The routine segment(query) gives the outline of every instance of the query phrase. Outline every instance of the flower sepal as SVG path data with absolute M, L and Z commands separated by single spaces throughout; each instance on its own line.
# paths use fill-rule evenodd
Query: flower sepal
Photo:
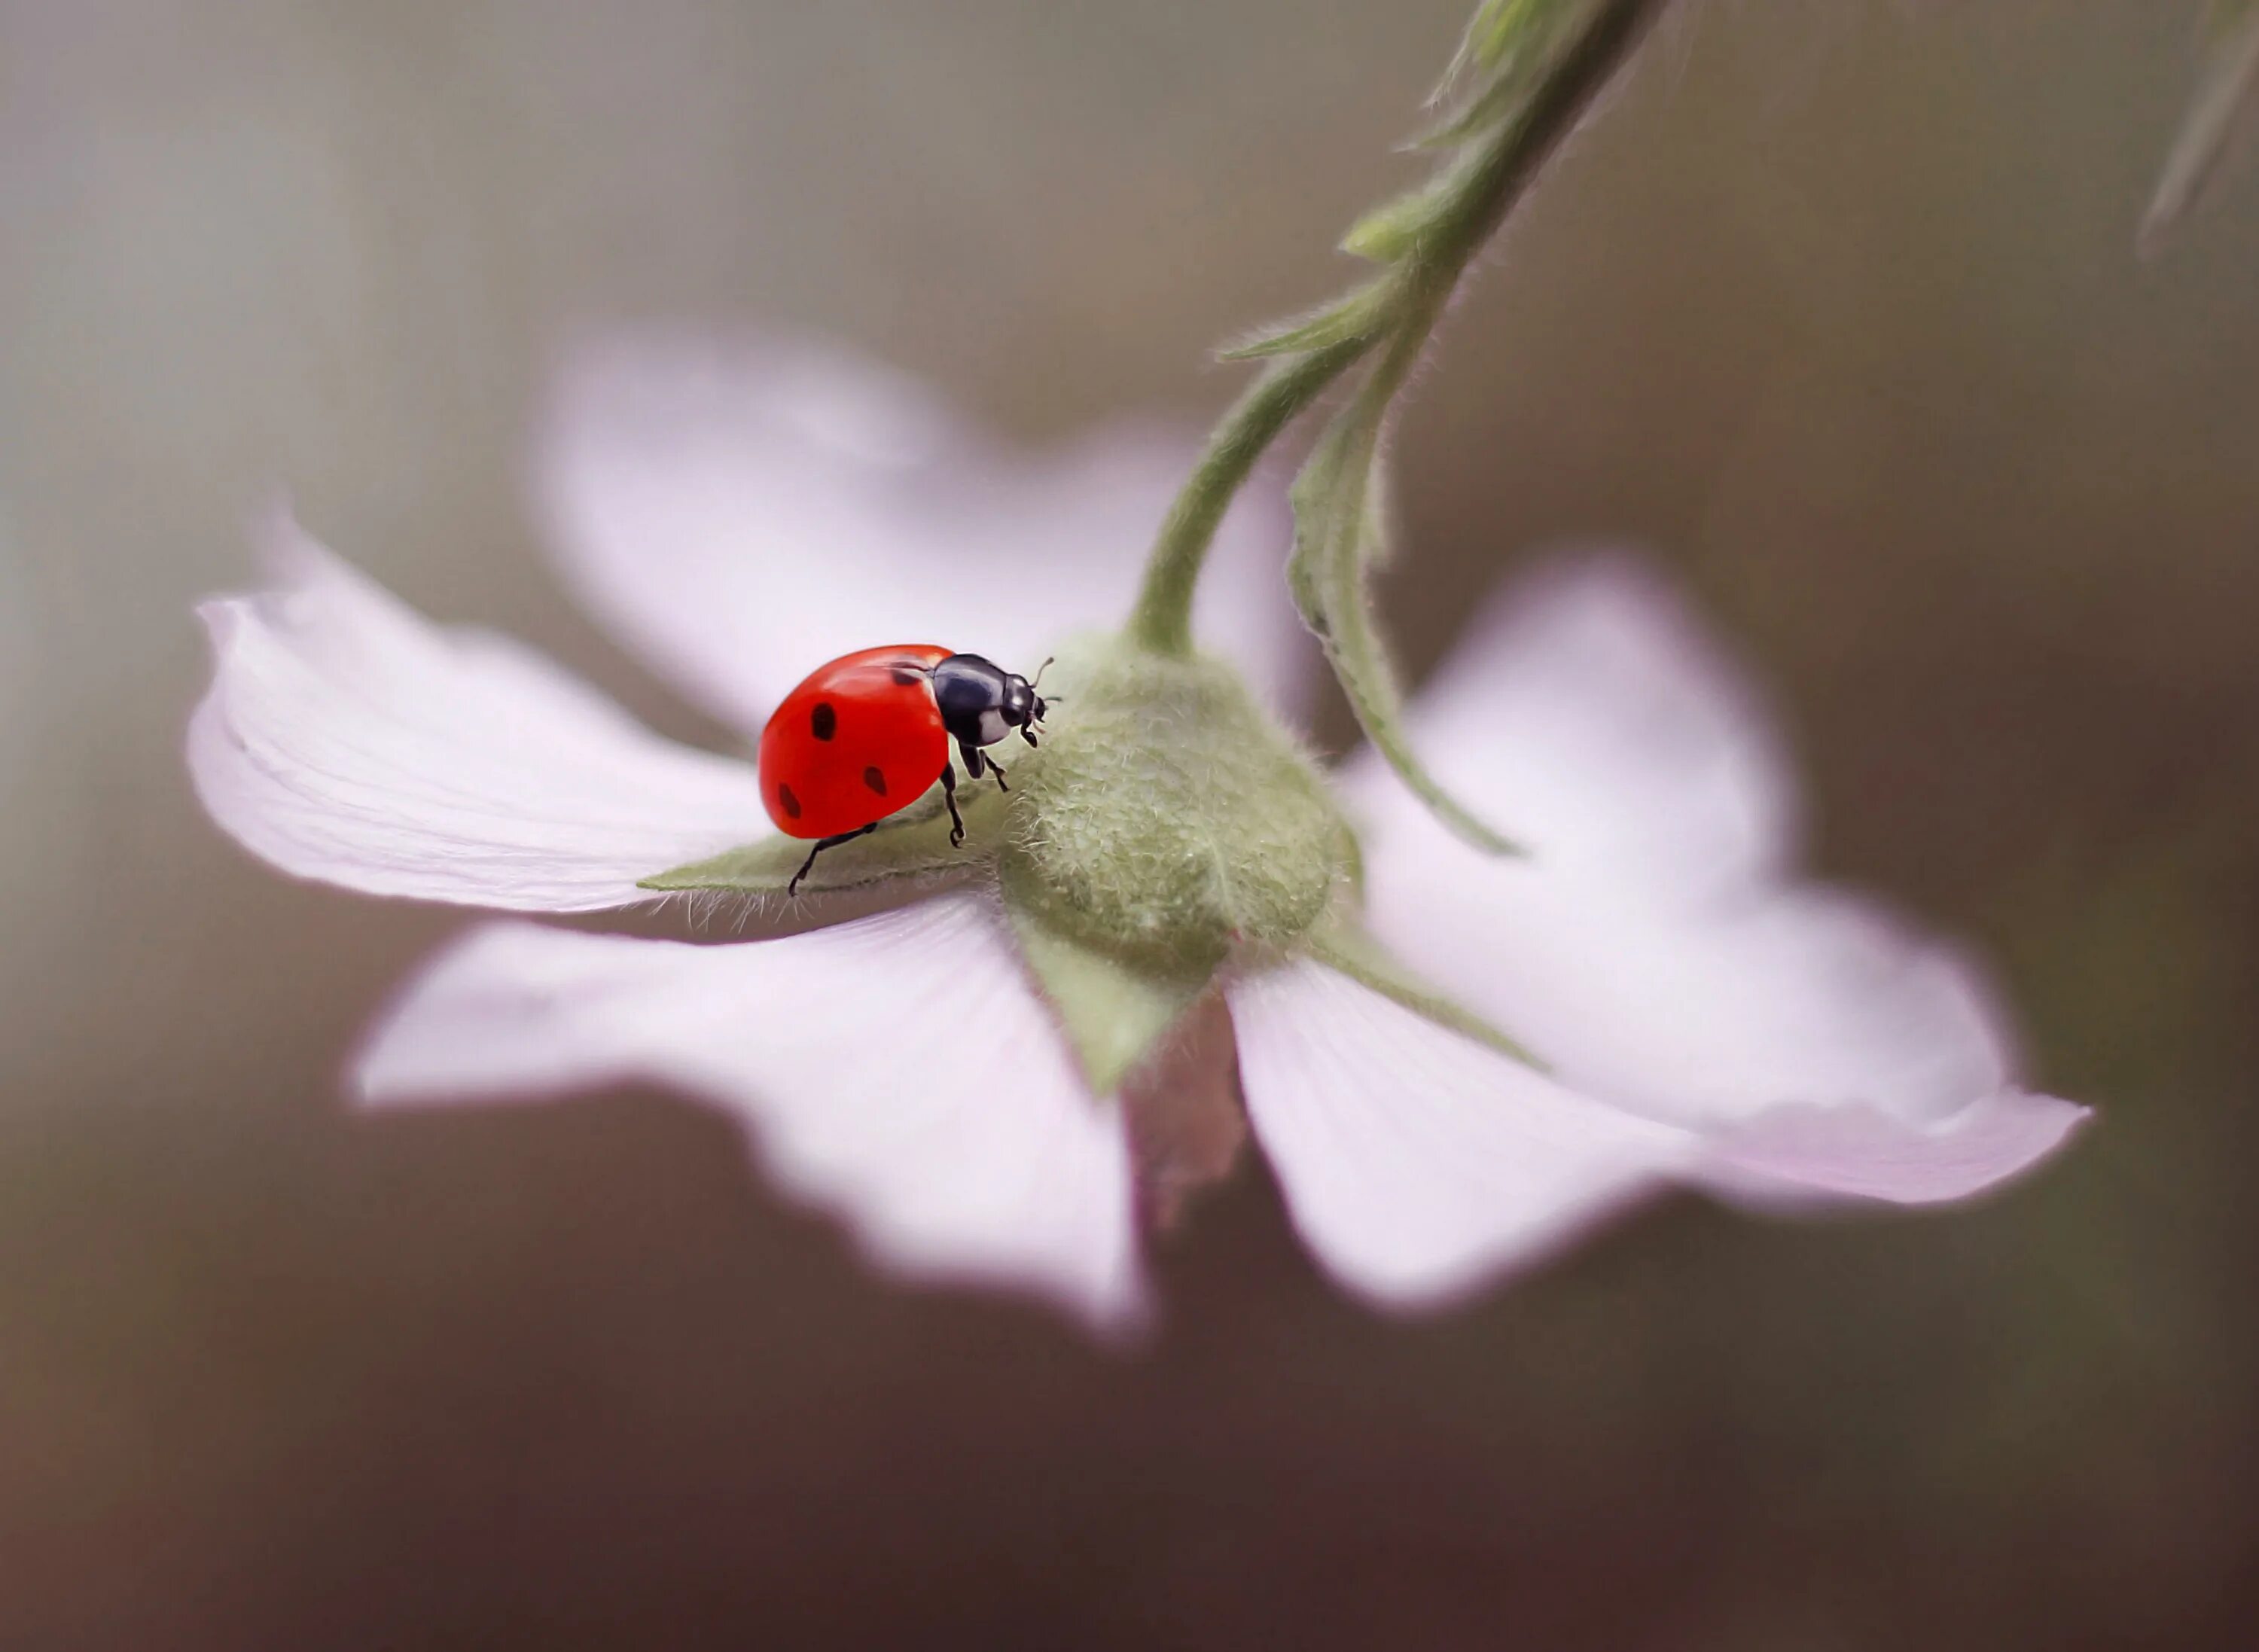
M 799 887 L 803 894 L 870 891 L 893 884 L 923 889 L 966 877 L 993 865 L 1002 842 L 1007 800 L 988 787 L 971 788 L 959 785 L 959 808 L 966 825 L 964 843 L 952 846 L 951 822 L 938 787 L 863 837 L 823 852 Z M 759 895 L 784 894 L 808 855 L 809 842 L 773 834 L 717 855 L 642 878 L 637 887 L 658 894 L 708 892 Z
M 1470 811 L 1437 782 L 1415 752 L 1403 723 L 1402 697 L 1390 661 L 1373 623 L 1366 587 L 1368 572 L 1386 559 L 1387 537 L 1381 432 L 1386 399 L 1367 395 L 1344 410 L 1322 437 L 1292 488 L 1296 539 L 1288 573 L 1290 588 L 1306 623 L 1318 639 L 1366 735 L 1407 787 L 1454 833 L 1490 854 L 1520 855 L 1522 847 Z
M 1521 1043 L 1422 978 L 1370 934 L 1353 914 L 1340 912 L 1310 938 L 1308 955 L 1438 1026 L 1461 1035 L 1537 1071 L 1548 1071 L 1547 1065 Z
M 1030 905 L 1012 900 L 1007 884 L 1007 906 L 1015 938 L 1035 984 L 1056 1015 L 1094 1097 L 1111 1097 L 1199 997 L 1212 978 L 1210 971 L 1197 967 L 1137 966 L 1059 929 Z

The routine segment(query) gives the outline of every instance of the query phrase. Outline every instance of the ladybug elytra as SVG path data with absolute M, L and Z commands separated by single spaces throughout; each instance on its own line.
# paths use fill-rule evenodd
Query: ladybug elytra
M 966 833 L 955 797 L 956 774 L 948 747 L 953 740 L 971 780 L 991 773 L 1006 790 L 1005 771 L 981 751 L 1017 731 L 1031 748 L 1048 707 L 1032 681 L 976 656 L 929 644 L 870 648 L 837 658 L 812 673 L 787 694 L 764 728 L 758 755 L 760 791 L 773 823 L 785 836 L 816 841 L 787 891 L 794 894 L 822 851 L 868 832 L 940 781 L 951 821 L 951 844 L 960 844 Z

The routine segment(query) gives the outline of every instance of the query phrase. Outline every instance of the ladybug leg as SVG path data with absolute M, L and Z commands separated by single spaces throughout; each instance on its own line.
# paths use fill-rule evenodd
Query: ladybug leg
M 977 746 L 960 737 L 958 748 L 965 762 L 970 778 L 977 780 L 986 773 L 994 773 L 1000 790 L 1008 791 L 1003 767 Z
M 961 845 L 966 834 L 965 826 L 956 801 L 956 777 L 953 765 L 945 761 L 940 778 L 944 794 L 944 800 L 951 820 L 951 844 L 953 848 Z
M 1021 737 L 1030 748 L 1038 747 L 1038 742 L 1035 733 L 1031 728 L 1024 724 L 1020 727 L 1019 731 Z
M 787 885 L 787 897 L 795 895 L 800 884 L 810 872 L 819 854 L 825 849 L 839 846 L 875 830 L 876 822 L 855 831 L 827 837 L 816 841 L 801 866 Z

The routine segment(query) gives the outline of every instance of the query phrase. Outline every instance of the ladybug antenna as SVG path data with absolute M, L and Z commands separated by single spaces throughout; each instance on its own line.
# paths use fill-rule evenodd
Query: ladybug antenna
M 1055 660 L 1055 657 L 1047 656 L 1030 681 L 1030 688 L 1039 687 L 1044 673 Z

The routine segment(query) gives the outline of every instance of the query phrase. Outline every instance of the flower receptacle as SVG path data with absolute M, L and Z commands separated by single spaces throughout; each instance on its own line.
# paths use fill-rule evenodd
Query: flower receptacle
M 1058 668 L 1064 701 L 1037 761 L 1019 765 L 1001 863 L 1007 903 L 1032 911 L 1051 929 L 1144 971 L 1206 976 L 1240 943 L 1293 950 L 1320 924 L 1355 872 L 1356 843 L 1315 763 L 1256 701 L 1231 667 L 1216 659 L 1158 655 L 1122 638 L 1082 639 L 1061 652 Z

